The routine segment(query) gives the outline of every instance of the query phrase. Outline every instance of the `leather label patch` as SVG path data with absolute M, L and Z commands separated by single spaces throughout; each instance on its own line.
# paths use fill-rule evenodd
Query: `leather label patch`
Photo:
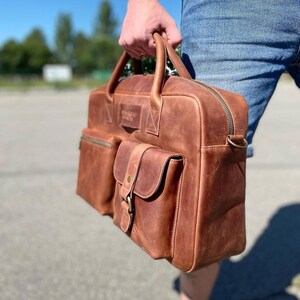
M 124 104 L 122 103 L 120 107 L 120 114 L 119 118 L 120 122 L 119 122 L 121 126 L 137 129 L 141 128 L 140 127 L 140 123 L 142 107 L 138 105 L 130 104 Z

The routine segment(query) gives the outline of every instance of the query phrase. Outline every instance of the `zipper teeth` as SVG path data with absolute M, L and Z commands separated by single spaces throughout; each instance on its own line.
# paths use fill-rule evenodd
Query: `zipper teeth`
M 228 105 L 225 100 L 219 93 L 209 86 L 199 81 L 195 80 L 194 81 L 194 82 L 205 87 L 206 88 L 213 94 L 214 94 L 222 106 L 225 112 L 228 124 L 228 134 L 230 135 L 234 135 L 235 128 L 232 114 Z
M 100 146 L 106 148 L 110 148 L 112 147 L 112 143 L 100 139 L 96 139 L 85 135 L 81 135 L 83 136 L 80 138 L 84 140 Z

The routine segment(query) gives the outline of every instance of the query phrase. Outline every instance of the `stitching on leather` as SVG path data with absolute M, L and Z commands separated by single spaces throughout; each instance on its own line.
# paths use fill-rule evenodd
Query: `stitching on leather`
M 164 96 L 169 96 L 173 97 L 177 96 L 189 98 L 194 101 L 194 102 L 198 109 L 199 114 L 199 121 L 201 124 L 202 117 L 202 113 L 200 107 L 200 102 L 199 98 L 195 95 L 187 95 L 171 94 L 173 95 L 167 94 L 161 94 Z M 187 271 L 191 269 L 195 263 L 195 258 L 196 244 L 195 242 L 193 246 L 192 261 L 190 267 L 187 268 Z M 136 95 L 149 96 L 149 93 L 145 94 L 125 93 L 115 92 L 115 94 L 124 95 L 130 95 L 128 96 Z M 176 236 L 177 228 L 179 217 L 179 209 L 178 212 L 177 220 L 176 224 L 176 228 L 174 228 L 174 245 L 175 245 Z M 199 217 L 199 204 L 198 202 L 197 208 L 195 224 L 197 224 Z M 199 150 L 199 163 L 201 166 L 201 153 Z M 199 199 L 200 191 L 200 185 L 199 185 L 197 193 Z M 201 181 L 201 170 L 198 171 L 199 178 Z M 202 133 L 200 131 L 200 137 L 199 137 L 201 142 L 202 137 Z M 195 238 L 197 234 L 197 230 L 195 230 L 194 238 Z M 173 251 L 173 260 L 174 258 L 175 250 L 175 246 Z M 180 206 L 178 207 L 181 207 L 181 200 L 179 204 Z M 184 180 L 184 177 L 181 179 Z
M 199 183 L 197 192 L 198 195 L 197 200 L 197 211 L 196 218 L 194 226 L 195 230 L 193 241 L 194 241 L 192 258 L 192 262 L 191 265 L 188 270 L 189 271 L 193 268 L 196 263 L 195 258 L 196 247 L 197 247 L 196 239 L 198 235 L 197 232 L 197 226 L 199 219 L 200 212 L 199 214 L 200 206 L 200 200 L 199 202 L 200 194 L 201 187 Z M 201 166 L 202 157 L 200 150 L 199 153 L 199 165 Z M 201 173 L 202 167 L 201 167 L 199 169 L 199 182 L 200 184 L 201 183 Z M 202 116 L 200 108 L 199 111 L 201 119 L 199 120 L 202 120 Z M 200 135 L 200 141 L 202 138 Z M 201 134 L 201 132 L 199 133 Z
M 120 95 L 137 96 L 146 96 L 150 97 L 150 93 L 133 93 L 133 92 L 131 93 L 127 92 L 127 93 L 120 91 L 113 93 L 116 95 Z M 165 96 L 170 97 L 176 97 L 178 96 L 183 97 L 187 97 L 195 100 L 198 101 L 198 100 L 194 95 L 190 95 L 174 94 L 165 94 L 163 93 L 161 94 L 164 98 Z
M 234 131 L 235 133 L 236 125 L 235 120 L 233 116 L 234 116 L 232 112 L 231 108 L 227 101 L 226 101 L 224 96 L 219 93 L 214 87 L 210 86 L 209 87 L 217 93 L 225 102 L 229 110 L 232 117 L 233 122 L 234 126 Z
M 133 96 L 131 95 L 144 96 L 150 96 L 150 92 L 146 93 L 138 92 L 139 93 L 129 92 L 125 93 L 121 88 L 119 91 L 115 91 L 114 94 L 117 95 L 128 95 Z M 166 96 L 177 97 L 175 96 L 186 97 L 191 98 L 197 101 L 197 102 L 199 101 L 198 97 L 194 94 L 189 95 L 187 94 L 184 95 L 180 94 L 172 94 L 164 93 L 162 92 L 161 96 Z M 97 89 L 96 88 L 95 93 L 105 94 L 105 91 L 103 90 Z M 186 80 L 190 80 L 185 78 L 183 78 L 185 77 L 181 77 L 179 78 Z M 199 86 L 197 83 L 192 81 L 195 85 Z
M 105 105 L 106 109 L 107 117 L 107 121 L 108 123 L 112 123 L 113 119 L 112 121 L 112 115 L 111 115 L 109 106 L 107 104 Z
M 133 150 L 130 155 L 129 162 L 127 166 L 125 176 L 122 185 L 121 184 L 120 194 L 123 194 L 123 190 L 127 195 L 134 189 L 138 175 L 140 169 L 141 161 L 146 152 L 149 148 L 148 147 L 144 149 L 143 150 L 144 145 L 146 146 L 149 144 L 144 144 L 140 143 L 142 144 L 138 144 Z M 126 178 L 128 173 L 128 169 L 131 167 L 132 163 L 132 157 L 133 155 L 135 160 L 136 158 L 135 159 L 136 154 L 139 158 L 138 161 L 133 167 L 134 167 L 134 172 L 132 176 L 133 178 L 129 185 L 130 188 L 126 187 Z M 138 148 L 139 152 L 135 153 L 137 148 Z M 142 150 L 139 149 L 140 148 L 142 148 Z M 143 148 L 142 146 L 143 144 Z
M 181 205 L 181 200 L 182 186 L 183 178 L 185 174 L 184 169 L 185 171 L 185 159 L 183 159 L 183 169 L 182 173 L 180 177 L 177 195 L 176 205 L 174 222 L 172 230 L 171 250 L 171 258 L 175 257 L 174 256 L 175 248 L 175 236 L 176 236 L 178 220 L 179 212 Z
M 167 165 L 173 158 L 174 160 L 174 154 L 170 154 L 166 159 L 160 171 L 158 182 L 155 188 L 154 192 L 148 192 L 148 194 L 144 195 L 139 194 L 141 193 L 135 192 L 134 193 L 134 194 L 142 198 L 142 199 L 146 199 L 150 197 L 157 192 L 158 189 L 161 183 L 164 172 Z M 157 147 L 152 147 L 155 148 Z
M 195 254 L 197 245 L 196 241 L 197 233 L 197 226 L 199 219 L 200 203 L 199 198 L 200 200 L 200 193 L 201 185 L 199 184 L 197 194 L 198 196 L 197 202 L 198 202 L 196 214 L 196 218 L 194 226 L 195 230 L 194 237 L 193 242 L 194 240 L 193 250 L 193 254 L 191 267 L 188 269 L 190 270 L 192 269 L 196 262 L 195 259 Z M 202 155 L 200 150 L 199 152 L 199 166 L 200 164 L 199 173 L 199 182 L 200 183 L 201 183 L 202 165 Z M 197 102 L 200 119 L 200 124 L 202 121 L 203 117 L 202 112 L 200 108 L 200 103 L 198 97 L 196 101 Z M 202 131 L 200 131 L 200 141 L 202 145 L 202 135 L 201 137 Z
M 215 148 L 230 148 L 230 146 L 228 145 L 214 145 L 210 146 L 201 146 L 200 150 L 202 151 L 203 149 L 204 151 L 207 150 Z
M 113 93 L 116 95 L 126 95 L 133 96 L 131 95 L 138 96 L 150 96 L 150 93 L 132 93 L 126 92 L 128 93 L 118 91 L 118 92 Z
M 148 115 L 146 129 L 147 127 L 147 132 L 155 134 L 157 133 L 157 127 L 154 121 L 152 113 L 151 114 L 151 109 L 149 109 Z M 153 129 L 149 129 L 149 124 L 148 126 L 150 115 L 151 117 L 151 118 Z

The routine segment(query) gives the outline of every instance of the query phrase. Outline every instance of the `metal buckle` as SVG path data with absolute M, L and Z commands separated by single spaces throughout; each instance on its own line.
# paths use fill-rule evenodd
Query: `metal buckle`
M 237 148 L 244 149 L 248 147 L 248 143 L 246 139 L 244 137 L 243 141 L 243 145 L 236 144 L 236 143 L 231 140 L 229 136 L 227 138 L 228 143 Z
M 126 199 L 127 200 L 125 200 L 128 205 L 128 213 L 130 213 L 130 215 L 133 211 L 133 205 L 131 197 L 128 195 Z

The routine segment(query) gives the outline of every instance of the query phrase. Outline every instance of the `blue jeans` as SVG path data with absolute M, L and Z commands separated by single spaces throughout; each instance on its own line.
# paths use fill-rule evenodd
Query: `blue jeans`
M 181 29 L 183 38 L 182 51 L 182 58 L 193 77 L 214 86 L 241 94 L 247 100 L 249 108 L 248 156 L 253 156 L 252 140 L 260 119 L 275 89 L 281 74 L 286 71 L 290 73 L 300 89 L 300 0 L 182 0 L 182 20 Z

